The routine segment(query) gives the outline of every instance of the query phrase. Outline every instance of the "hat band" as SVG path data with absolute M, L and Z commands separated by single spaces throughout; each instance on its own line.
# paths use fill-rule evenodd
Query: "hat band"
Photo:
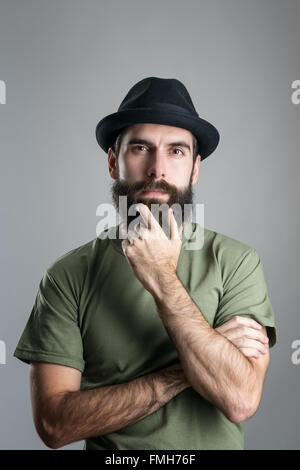
M 192 112 L 187 112 L 186 108 L 183 108 L 180 106 L 175 105 L 171 103 L 167 103 L 155 102 L 150 104 L 152 105 L 150 106 L 140 107 L 141 110 L 147 110 L 151 111 L 152 110 L 171 111 L 173 110 L 174 112 L 182 114 L 188 117 L 198 117 L 197 113 L 193 110 Z M 128 108 L 128 106 L 127 105 L 125 109 L 124 109 L 120 107 L 118 111 L 135 110 L 140 109 L 138 108 Z

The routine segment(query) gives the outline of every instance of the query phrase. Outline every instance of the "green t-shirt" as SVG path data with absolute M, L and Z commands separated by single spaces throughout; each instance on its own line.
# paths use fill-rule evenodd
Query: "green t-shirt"
M 97 237 L 89 242 L 64 254 L 49 266 L 40 282 L 35 302 L 25 328 L 13 355 L 28 364 L 31 360 L 59 364 L 76 368 L 82 372 L 81 389 L 89 389 L 126 382 L 166 367 L 179 361 L 177 351 L 167 332 L 159 315 L 153 298 L 136 277 L 122 250 L 121 239 L 109 239 L 116 227 L 112 227 L 103 231 L 108 235 L 106 239 Z M 236 315 L 251 317 L 267 327 L 270 348 L 276 343 L 276 331 L 272 306 L 268 295 L 261 260 L 255 249 L 237 240 L 205 228 L 202 249 L 186 249 L 187 243 L 192 240 L 197 224 L 193 222 L 190 226 L 192 232 L 186 236 L 187 226 L 182 235 L 182 246 L 177 268 L 177 275 L 209 324 L 214 328 Z M 199 395 L 193 388 L 188 387 L 155 412 L 129 426 L 105 435 L 86 439 L 84 449 L 158 450 L 244 449 L 244 438 L 242 424 L 229 421 L 221 411 Z

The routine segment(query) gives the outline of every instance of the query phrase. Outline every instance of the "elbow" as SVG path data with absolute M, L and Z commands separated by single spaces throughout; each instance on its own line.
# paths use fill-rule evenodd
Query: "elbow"
M 245 410 L 241 410 L 239 411 L 234 411 L 226 414 L 226 417 L 233 423 L 241 423 L 245 421 L 251 417 L 254 413 L 250 413 Z
M 57 441 L 53 440 L 50 439 L 50 440 L 43 441 L 46 446 L 50 449 L 55 450 L 60 449 L 58 448 L 62 447 Z
M 54 437 L 50 437 L 44 441 L 44 444 L 49 448 L 53 450 L 56 450 L 62 447 L 63 445 Z
M 54 450 L 58 449 L 62 446 L 57 430 L 51 426 L 50 426 L 48 422 L 44 420 L 41 420 L 37 423 L 35 423 L 36 429 L 39 436 L 43 443 L 49 448 Z
M 250 400 L 245 398 L 239 406 L 237 406 L 236 401 L 228 410 L 227 409 L 225 414 L 226 416 L 231 422 L 236 423 L 241 423 L 247 420 L 253 416 L 256 412 L 258 408 L 259 402 L 259 400 Z

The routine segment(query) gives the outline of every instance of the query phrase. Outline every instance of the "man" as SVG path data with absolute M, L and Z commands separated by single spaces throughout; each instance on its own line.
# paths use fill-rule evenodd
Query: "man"
M 61 256 L 44 273 L 32 312 L 14 354 L 24 362 L 30 363 L 31 395 L 34 420 L 38 434 L 48 447 L 55 449 L 85 438 L 85 449 L 153 449 L 244 449 L 242 422 L 252 416 L 258 408 L 269 361 L 269 349 L 276 341 L 274 314 L 268 295 L 261 262 L 255 249 L 239 241 L 205 228 L 203 244 L 199 249 L 187 249 L 199 224 L 181 219 L 171 211 L 167 211 L 167 225 L 151 212 L 151 203 L 182 207 L 192 202 L 192 188 L 197 182 L 200 163 L 214 151 L 219 142 L 219 134 L 213 125 L 200 118 L 184 85 L 179 80 L 148 77 L 135 84 L 123 100 L 117 113 L 107 116 L 98 123 L 96 135 L 99 144 L 108 155 L 109 174 L 114 181 L 112 188 L 113 201 L 119 210 L 119 196 L 128 196 L 126 212 L 133 203 L 141 216 L 139 224 L 132 225 L 132 218 L 104 231 L 101 236 Z

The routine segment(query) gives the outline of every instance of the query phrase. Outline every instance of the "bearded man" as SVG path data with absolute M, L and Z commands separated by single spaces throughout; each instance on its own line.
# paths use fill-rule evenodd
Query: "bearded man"
M 267 290 L 261 261 L 256 249 L 240 241 L 203 227 L 203 243 L 194 250 L 190 244 L 200 224 L 183 216 L 185 207 L 193 204 L 193 187 L 198 179 L 200 165 L 217 147 L 219 140 L 218 130 L 197 113 L 186 87 L 177 79 L 148 77 L 135 84 L 126 95 L 117 112 L 103 118 L 96 127 L 97 142 L 108 155 L 108 169 L 113 182 L 111 190 L 114 206 L 120 210 L 120 196 L 127 198 L 122 220 L 117 226 L 107 228 L 100 236 L 60 257 L 49 266 L 41 281 L 33 309 L 14 353 L 17 358 L 30 364 L 31 397 L 34 422 L 39 436 L 48 447 L 55 449 L 75 441 L 85 440 L 84 449 L 115 450 L 161 450 L 244 449 L 243 422 L 255 414 L 259 405 L 270 357 L 269 348 L 277 342 L 274 314 Z M 153 204 L 164 207 L 164 212 L 152 213 Z M 127 213 L 133 206 L 140 216 Z

